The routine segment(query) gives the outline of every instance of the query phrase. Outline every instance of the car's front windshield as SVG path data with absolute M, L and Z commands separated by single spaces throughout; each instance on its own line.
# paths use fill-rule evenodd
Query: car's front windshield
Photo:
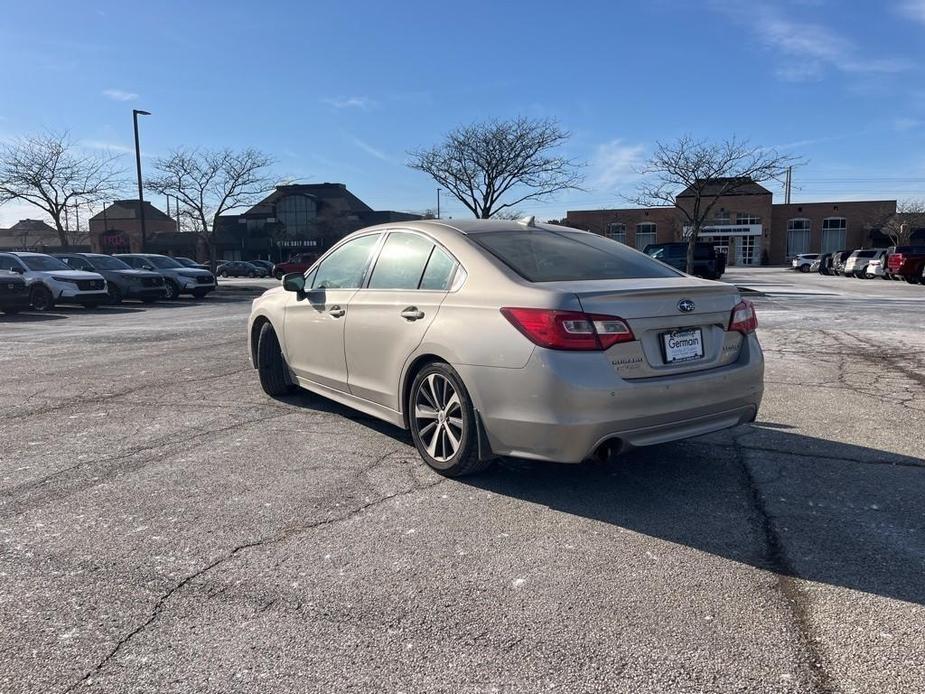
M 155 267 L 163 269 L 171 269 L 181 268 L 185 267 L 174 259 L 166 256 L 156 256 L 144 256 L 145 260 Z
M 131 269 L 131 267 L 120 259 L 104 255 L 95 255 L 88 258 L 92 265 L 99 270 L 120 270 Z
M 196 267 L 197 263 L 189 258 L 183 257 L 175 257 L 174 259 L 182 265 L 188 267 Z
M 20 260 L 32 271 L 48 271 L 73 270 L 68 265 L 59 259 L 45 255 L 28 255 L 26 256 L 20 256 Z

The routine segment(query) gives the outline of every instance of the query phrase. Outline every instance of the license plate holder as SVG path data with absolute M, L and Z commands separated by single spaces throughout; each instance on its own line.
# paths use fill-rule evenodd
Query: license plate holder
M 674 364 L 702 359 L 704 355 L 702 332 L 701 328 L 682 328 L 660 334 L 663 359 L 666 364 Z

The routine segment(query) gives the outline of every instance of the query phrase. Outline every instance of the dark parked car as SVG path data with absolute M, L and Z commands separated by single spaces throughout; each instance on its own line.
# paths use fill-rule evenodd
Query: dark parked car
M 831 270 L 833 255 L 832 253 L 825 253 L 820 255 L 816 262 L 814 262 L 813 266 L 820 274 L 827 275 L 831 275 Z
M 29 290 L 25 279 L 18 274 L 11 271 L 4 270 L 0 270 L 0 312 L 8 314 L 15 314 L 21 310 L 29 308 L 30 304 L 30 299 Z
M 260 259 L 252 260 L 246 262 L 253 264 L 266 270 L 267 276 L 269 276 L 273 273 L 274 264 L 272 261 Z
M 925 267 L 925 246 L 915 245 L 905 245 L 891 248 L 886 257 L 885 271 L 892 279 L 905 280 L 910 283 L 915 284 L 919 282 Z
M 249 262 L 241 261 L 229 261 L 219 265 L 216 270 L 216 274 L 222 277 L 247 277 L 251 278 L 262 277 L 266 277 L 267 273 L 265 269 Z
M 209 271 L 209 266 L 205 264 L 195 261 L 187 257 L 175 256 L 174 259 L 182 265 L 186 267 L 205 270 Z
M 166 297 L 165 279 L 157 272 L 135 269 L 119 259 L 108 255 L 89 253 L 60 253 L 54 255 L 73 269 L 99 273 L 107 280 L 107 288 L 111 303 L 118 304 L 124 299 L 135 299 L 149 303 Z
M 215 277 L 208 271 L 195 268 L 188 268 L 169 256 L 154 254 L 119 254 L 115 256 L 135 268 L 157 272 L 165 278 L 166 298 L 172 300 L 183 294 L 190 294 L 197 299 L 205 296 L 216 288 Z
M 832 254 L 832 260 L 829 274 L 838 275 L 843 275 L 845 264 L 853 252 L 853 250 L 841 250 Z
M 313 253 L 305 253 L 292 256 L 288 260 L 275 265 L 273 271 L 273 276 L 280 280 L 286 274 L 296 272 L 303 273 L 313 265 L 319 256 Z
M 719 279 L 725 271 L 726 259 L 725 255 L 716 251 L 712 244 L 700 241 L 695 247 L 693 275 L 714 280 Z M 651 244 L 645 247 L 643 252 L 652 257 L 679 270 L 686 272 L 686 264 L 688 244 L 684 242 Z

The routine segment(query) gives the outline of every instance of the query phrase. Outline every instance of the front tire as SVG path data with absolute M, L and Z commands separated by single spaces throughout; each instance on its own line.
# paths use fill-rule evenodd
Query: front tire
M 809 272 L 810 267 L 808 266 L 810 265 L 803 264 L 799 266 L 799 271 L 803 273 Z
M 123 299 L 123 295 L 121 290 L 116 285 L 110 284 L 108 292 L 109 294 L 109 303 L 113 305 L 118 305 L 122 303 Z
M 34 310 L 40 312 L 45 312 L 53 309 L 55 303 L 54 298 L 50 290 L 43 285 L 37 285 L 30 291 L 30 302 Z
M 168 279 L 165 284 L 166 292 L 165 298 L 168 300 L 176 300 L 179 296 L 180 289 L 178 285 L 173 281 Z
M 479 459 L 475 414 L 470 398 L 461 379 L 455 370 L 446 363 L 436 362 L 426 366 L 418 372 L 411 386 L 407 405 L 408 419 L 413 441 L 422 459 L 433 469 L 446 477 L 458 477 L 479 472 L 488 467 L 492 461 Z
M 288 367 L 282 354 L 277 336 L 271 324 L 267 322 L 261 326 L 258 338 L 256 360 L 261 387 L 269 396 L 278 396 L 293 392 L 298 388 L 289 382 Z

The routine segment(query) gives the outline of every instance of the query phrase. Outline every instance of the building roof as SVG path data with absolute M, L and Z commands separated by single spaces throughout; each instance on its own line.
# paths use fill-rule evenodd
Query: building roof
M 41 220 L 25 219 L 18 222 L 5 231 L 24 233 L 33 232 L 48 232 L 56 234 L 56 230 L 48 224 Z
M 137 199 L 129 199 L 127 200 L 117 200 L 100 212 L 91 217 L 91 221 L 107 221 L 133 219 L 139 218 L 139 205 Z M 162 211 L 154 206 L 148 201 L 144 201 L 144 211 L 145 219 L 151 221 L 163 220 L 172 221 L 172 218 Z
M 720 177 L 706 180 L 698 178 L 697 185 L 704 184 L 700 195 L 711 197 L 719 195 L 772 195 L 771 191 L 749 178 L 737 177 Z M 695 197 L 695 187 L 691 185 L 675 197 Z M 722 192 L 730 187 L 735 188 L 730 192 Z
M 57 231 L 45 222 L 40 220 L 25 219 L 20 221 L 6 229 L 0 229 L 0 248 L 18 248 L 40 246 L 59 245 L 60 241 Z
M 273 216 L 275 203 L 281 198 L 290 195 L 304 195 L 322 202 L 333 199 L 341 199 L 345 201 L 349 210 L 359 215 L 371 212 L 371 208 L 347 189 L 344 183 L 324 183 L 315 184 L 296 184 L 276 186 L 275 190 L 240 216 L 246 217 L 253 216 Z

